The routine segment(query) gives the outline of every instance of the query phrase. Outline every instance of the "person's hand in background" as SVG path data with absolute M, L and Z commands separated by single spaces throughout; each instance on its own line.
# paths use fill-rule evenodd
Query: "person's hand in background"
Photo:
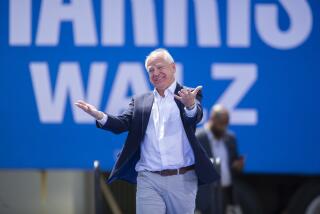
M 238 171 L 242 171 L 244 167 L 245 159 L 243 156 L 240 156 L 238 159 L 233 161 L 232 166 L 233 169 Z

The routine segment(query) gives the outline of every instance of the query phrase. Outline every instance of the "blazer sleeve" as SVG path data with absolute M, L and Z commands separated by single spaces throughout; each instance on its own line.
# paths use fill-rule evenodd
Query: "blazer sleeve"
M 230 156 L 231 163 L 239 158 L 239 155 L 237 145 L 237 140 L 236 136 L 232 133 L 228 133 L 228 143 L 227 148 L 228 146 L 228 152 Z
M 242 171 L 235 170 L 232 166 L 235 160 L 237 160 L 239 157 L 237 142 L 237 140 L 236 136 L 232 133 L 228 133 L 227 135 L 228 137 L 227 146 L 229 158 L 229 163 L 232 175 L 235 176 L 239 175 L 241 172 Z
M 99 128 L 110 131 L 114 133 L 119 134 L 123 132 L 128 131 L 130 128 L 132 123 L 132 119 L 134 110 L 134 99 L 132 98 L 131 102 L 130 102 L 128 107 L 121 115 L 115 116 L 110 114 L 106 114 L 108 115 L 108 118 L 106 122 L 103 126 L 98 122 L 96 120 L 96 126 Z

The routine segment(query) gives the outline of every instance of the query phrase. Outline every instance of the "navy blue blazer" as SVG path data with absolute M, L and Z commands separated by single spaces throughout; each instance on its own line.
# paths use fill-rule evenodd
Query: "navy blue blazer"
M 143 140 L 149 120 L 154 99 L 154 95 L 153 92 L 149 92 L 142 95 L 137 96 L 132 99 L 127 110 L 119 116 L 115 116 L 108 114 L 107 122 L 102 126 L 96 121 L 96 127 L 110 131 L 117 134 L 128 131 L 128 134 L 122 150 L 114 166 L 108 179 L 108 183 L 119 179 L 127 181 L 131 183 L 136 183 L 137 173 L 135 170 L 135 166 L 140 158 L 140 145 Z M 184 106 L 180 101 L 175 99 L 177 105 L 180 111 L 180 114 L 184 128 L 194 154 L 195 160 L 195 171 L 198 177 L 198 185 L 207 184 L 216 181 L 219 177 L 219 176 L 209 158 L 206 152 L 197 140 L 195 136 L 196 124 L 201 121 L 203 115 L 201 103 L 202 96 L 199 90 L 197 97 L 197 111 L 195 117 L 188 117 L 185 112 Z M 178 84 L 175 90 L 175 94 L 184 87 Z

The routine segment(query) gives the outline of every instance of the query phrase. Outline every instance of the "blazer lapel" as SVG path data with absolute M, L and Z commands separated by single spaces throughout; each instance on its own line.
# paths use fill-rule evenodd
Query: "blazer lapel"
M 184 105 L 178 100 L 174 98 L 175 101 L 180 111 L 180 114 L 182 112 Z M 174 94 L 179 96 L 178 94 L 178 90 L 179 91 L 183 88 L 178 82 L 174 93 Z
M 145 133 L 146 129 L 147 126 L 149 121 L 152 107 L 154 99 L 154 95 L 153 92 L 151 92 L 143 96 L 142 105 L 142 133 Z

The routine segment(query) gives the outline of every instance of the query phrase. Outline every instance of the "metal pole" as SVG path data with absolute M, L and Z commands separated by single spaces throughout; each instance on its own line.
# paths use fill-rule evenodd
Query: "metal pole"
M 102 197 L 100 185 L 100 176 L 99 161 L 95 160 L 94 163 L 94 192 L 95 210 L 95 214 L 103 214 Z

